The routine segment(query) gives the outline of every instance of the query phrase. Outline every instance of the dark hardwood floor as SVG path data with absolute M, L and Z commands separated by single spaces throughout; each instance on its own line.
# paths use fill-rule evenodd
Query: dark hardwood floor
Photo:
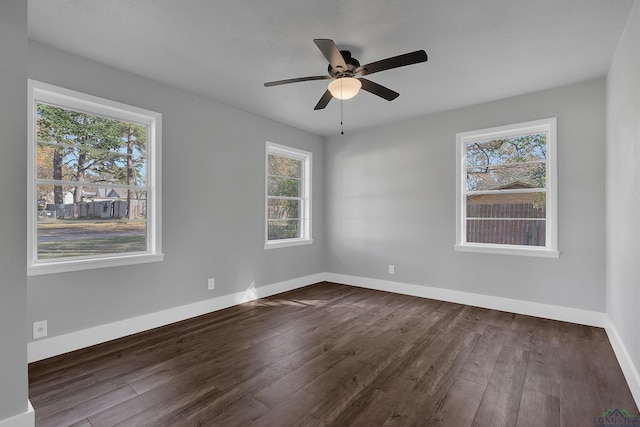
M 603 329 L 419 298 L 328 283 L 321 283 L 220 311 L 29 365 L 30 398 L 36 412 L 36 426 L 166 426 L 328 426 L 594 426 L 594 417 L 613 407 L 639 413 Z

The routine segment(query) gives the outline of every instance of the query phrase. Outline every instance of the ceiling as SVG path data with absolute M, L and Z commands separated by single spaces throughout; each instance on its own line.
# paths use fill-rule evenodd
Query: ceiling
M 325 110 L 313 111 L 314 106 L 326 89 L 327 81 L 311 81 L 265 88 L 263 82 L 297 77 L 327 74 L 327 61 L 313 42 L 314 38 L 332 38 L 339 48 L 349 50 L 363 64 L 421 49 L 428 53 L 428 62 L 380 72 L 366 77 L 400 93 L 400 97 L 390 103 L 365 91 L 343 104 L 345 132 L 468 105 L 507 97 L 604 76 L 608 69 L 634 0 L 207 0 L 29 0 L 29 38 L 34 40 L 207 97 L 225 104 L 323 136 L 337 135 L 340 131 L 340 102 L 334 98 Z

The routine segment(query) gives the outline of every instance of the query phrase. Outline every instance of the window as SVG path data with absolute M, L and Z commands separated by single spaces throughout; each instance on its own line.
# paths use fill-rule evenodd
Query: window
M 266 204 L 265 249 L 276 247 L 289 246 L 312 243 L 311 234 L 311 153 L 268 142 L 266 142 Z
M 160 176 L 161 114 L 99 98 L 39 82 L 29 80 L 30 109 L 29 120 L 28 209 L 28 275 L 34 275 L 155 261 L 161 261 Z
M 535 121 L 457 134 L 457 233 L 456 250 L 548 257 L 558 257 L 557 238 L 556 132 L 556 118 Z

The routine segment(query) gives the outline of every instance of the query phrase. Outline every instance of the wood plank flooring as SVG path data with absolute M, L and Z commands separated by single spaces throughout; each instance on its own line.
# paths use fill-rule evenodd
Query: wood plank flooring
M 639 413 L 603 329 L 572 324 L 324 282 L 35 363 L 29 365 L 30 399 L 35 409 L 37 426 L 410 426 L 594 426 L 594 417 L 611 408 L 625 409 L 634 415 Z

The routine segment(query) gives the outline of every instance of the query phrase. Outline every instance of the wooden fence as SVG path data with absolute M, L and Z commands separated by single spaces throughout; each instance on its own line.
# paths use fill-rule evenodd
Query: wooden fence
M 546 226 L 546 207 L 538 207 L 531 203 L 503 204 L 481 204 L 467 203 L 467 242 L 535 246 L 545 246 Z

